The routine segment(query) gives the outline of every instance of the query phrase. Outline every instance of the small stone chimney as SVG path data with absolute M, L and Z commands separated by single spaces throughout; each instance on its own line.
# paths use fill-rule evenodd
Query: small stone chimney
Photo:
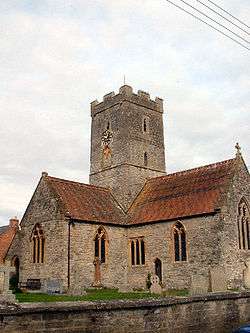
M 16 216 L 14 217 L 9 220 L 9 226 L 12 228 L 18 228 L 19 224 L 19 221 Z

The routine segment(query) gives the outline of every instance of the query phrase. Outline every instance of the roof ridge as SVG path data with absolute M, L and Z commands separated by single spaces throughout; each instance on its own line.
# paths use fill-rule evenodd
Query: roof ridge
M 223 161 L 213 163 L 202 166 L 197 167 L 189 169 L 183 170 L 168 174 L 161 176 L 150 178 L 146 181 L 152 181 L 156 179 L 162 178 L 166 178 L 175 175 L 183 174 L 198 170 L 203 169 L 210 167 L 210 168 L 215 167 L 219 165 L 226 164 L 235 160 L 235 158 L 231 158 Z
M 52 180 L 55 180 L 61 182 L 65 182 L 77 184 L 83 186 L 94 188 L 95 188 L 109 192 L 111 192 L 110 189 L 103 187 L 95 185 L 83 183 L 71 180 L 65 179 L 60 178 L 51 176 L 47 176 L 46 178 L 48 179 L 48 178 Z

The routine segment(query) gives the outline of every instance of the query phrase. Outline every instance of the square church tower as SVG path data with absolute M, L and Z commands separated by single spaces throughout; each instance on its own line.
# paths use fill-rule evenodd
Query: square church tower
M 91 134 L 90 180 L 90 184 L 110 188 L 114 196 L 124 210 L 127 210 L 144 185 L 146 179 L 159 176 L 165 175 L 165 159 L 164 146 L 163 123 L 163 100 L 158 97 L 151 101 L 149 93 L 141 91 L 134 95 L 131 86 L 125 85 L 119 89 L 119 94 L 111 93 L 105 95 L 102 102 L 95 101 L 91 103 L 91 115 L 92 119 Z

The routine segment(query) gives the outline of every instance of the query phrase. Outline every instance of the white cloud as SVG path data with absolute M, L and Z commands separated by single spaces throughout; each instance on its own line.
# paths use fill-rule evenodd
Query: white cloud
M 12 214 L 22 216 L 42 171 L 46 170 L 52 175 L 87 182 L 89 165 L 90 118 L 89 103 L 96 98 L 100 100 L 103 95 L 113 90 L 117 91 L 126 73 L 127 83 L 138 89 L 149 91 L 152 97 L 159 96 L 165 99 L 165 141 L 168 171 L 173 171 L 229 158 L 234 154 L 234 143 L 240 141 L 246 162 L 250 165 L 249 136 L 249 93 L 250 89 L 249 70 L 249 52 L 172 6 L 165 1 L 144 0 L 132 1 L 103 0 L 83 1 L 78 0 L 58 1 L 8 1 L 0 3 L 0 78 L 0 88 L 1 92 L 0 105 L 1 120 L 0 129 L 1 140 L 0 189 L 0 224 L 5 224 Z M 250 11 L 249 1 L 224 0 L 219 3 L 235 15 L 247 21 Z

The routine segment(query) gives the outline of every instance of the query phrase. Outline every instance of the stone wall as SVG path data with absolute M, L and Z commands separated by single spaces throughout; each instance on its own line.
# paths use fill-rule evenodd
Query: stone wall
M 175 262 L 174 253 L 173 226 L 178 221 L 164 222 L 141 226 L 127 228 L 115 226 L 104 226 L 107 234 L 107 241 L 106 262 L 101 265 L 101 281 L 103 286 L 113 288 L 118 288 L 122 290 L 127 290 L 146 289 L 146 280 L 148 273 L 155 274 L 155 262 L 156 258 L 160 259 L 162 263 L 163 284 L 166 289 L 191 289 L 191 279 L 194 275 L 202 279 L 204 293 L 210 289 L 210 278 L 209 274 L 212 267 L 217 267 L 220 260 L 220 249 L 217 237 L 220 229 L 219 218 L 220 214 L 203 217 L 185 219 L 181 221 L 186 231 L 187 249 L 187 261 L 183 261 Z M 102 225 L 90 223 L 76 223 L 71 227 L 70 248 L 70 270 L 71 290 L 79 288 L 81 289 L 90 287 L 94 281 L 94 240 L 97 230 Z M 145 245 L 145 265 L 131 265 L 130 240 L 143 237 Z
M 168 289 L 178 289 L 191 288 L 191 277 L 196 275 L 201 276 L 206 283 L 206 291 L 209 291 L 209 269 L 214 266 L 217 266 L 220 256 L 220 251 L 217 238 L 216 239 L 219 228 L 218 219 L 218 215 L 211 215 L 202 217 L 190 218 L 181 220 L 186 231 L 187 253 L 187 261 L 175 261 L 174 253 L 173 226 L 178 221 L 164 222 L 130 228 L 128 231 L 128 239 L 144 236 L 146 261 L 144 265 L 136 266 L 132 266 L 129 259 L 128 268 L 128 286 L 131 288 L 145 288 L 147 275 L 149 272 L 154 274 L 155 270 L 154 263 L 157 258 L 161 260 L 162 264 L 163 285 Z
M 71 227 L 70 256 L 70 269 L 71 291 L 78 292 L 77 289 L 89 288 L 94 282 L 94 275 L 95 270 L 93 262 L 95 258 L 94 245 L 94 239 L 100 226 L 101 225 L 90 223 L 76 223 Z M 106 262 L 101 264 L 101 282 L 103 286 L 113 288 L 118 288 L 122 290 L 126 289 L 127 285 L 127 260 L 128 256 L 127 231 L 125 228 L 110 226 L 104 226 L 107 235 L 106 248 Z
M 69 333 L 161 333 L 173 333 L 184 332 L 195 333 L 199 332 L 206 333 L 231 333 L 232 330 L 245 323 L 250 323 L 250 293 L 231 293 L 229 294 L 214 294 L 196 297 L 151 300 L 129 301 L 93 302 L 79 302 L 42 304 L 23 304 L 15 306 L 8 306 L 0 305 L 0 329 L 1 333 L 48 333 L 52 332 Z

